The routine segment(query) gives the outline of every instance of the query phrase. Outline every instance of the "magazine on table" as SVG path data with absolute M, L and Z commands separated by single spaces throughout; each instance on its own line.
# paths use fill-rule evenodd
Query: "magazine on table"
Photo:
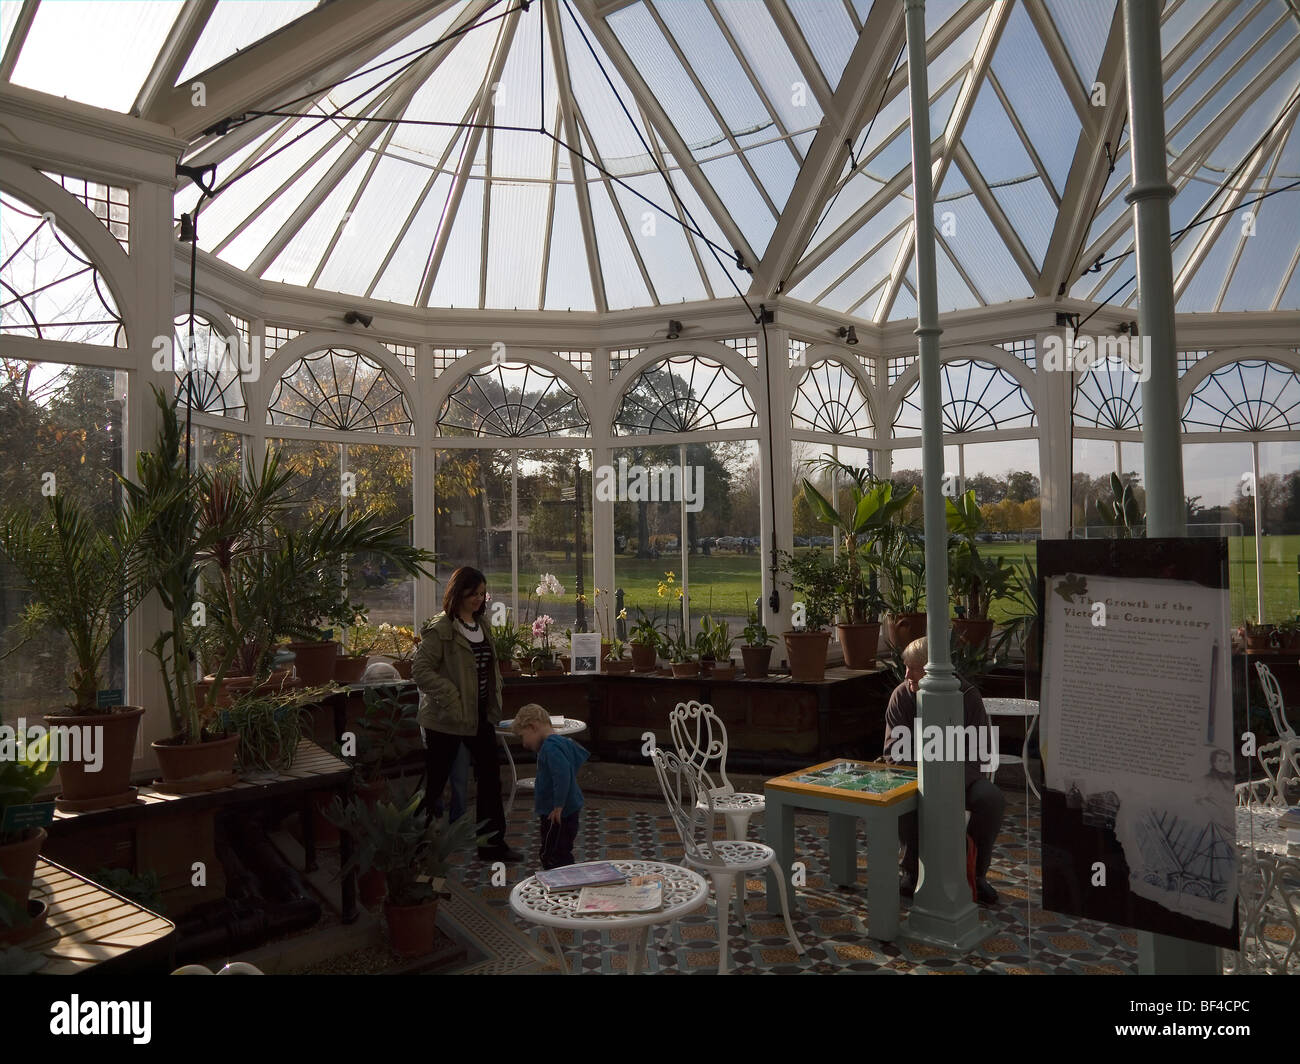
M 663 883 L 660 877 L 652 875 L 632 876 L 626 883 L 616 886 L 592 886 L 581 888 L 576 913 L 630 913 L 655 911 L 661 908 L 663 899 Z
M 536 879 L 549 891 L 563 891 L 595 886 L 625 883 L 628 877 L 610 862 L 597 862 L 562 867 L 536 872 Z

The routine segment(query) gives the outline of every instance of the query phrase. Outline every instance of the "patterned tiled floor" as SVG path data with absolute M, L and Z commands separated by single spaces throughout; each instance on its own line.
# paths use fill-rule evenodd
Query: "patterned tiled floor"
M 866 936 L 866 877 L 850 891 L 833 887 L 826 876 L 826 818 L 812 813 L 796 817 L 796 847 L 807 868 L 807 887 L 799 889 L 795 927 L 808 951 L 798 956 L 786 938 L 779 914 L 768 912 L 763 878 L 749 879 L 748 933 L 733 922 L 729 939 L 733 967 L 740 973 L 974 974 L 984 971 L 1009 974 L 1123 974 L 1136 972 L 1136 933 L 1041 910 L 1037 861 L 1039 824 L 1036 812 L 1027 817 L 1024 797 L 1008 793 L 1007 809 L 989 877 L 1003 899 L 996 908 L 981 910 L 980 920 L 994 925 L 994 934 L 970 955 L 958 957 L 937 948 L 905 942 L 885 943 Z M 489 868 L 472 856 L 462 857 L 458 895 L 466 923 L 483 930 L 494 920 L 505 924 L 493 943 L 483 943 L 486 953 L 502 949 L 511 955 L 470 967 L 469 971 L 542 971 L 547 949 L 540 929 L 512 915 L 507 902 L 512 884 L 533 871 L 537 842 L 536 822 L 526 807 L 517 807 L 510 821 L 510 842 L 530 859 L 511 869 L 508 885 L 492 886 Z M 588 798 L 576 853 L 579 860 L 639 858 L 681 861 L 681 844 L 662 803 Z M 717 971 L 718 936 L 711 905 L 674 925 L 668 949 L 657 934 L 650 950 L 648 971 L 670 974 Z M 585 932 L 579 944 L 571 932 L 559 932 L 569 962 L 587 973 L 612 973 L 626 970 L 628 931 Z M 761 816 L 751 822 L 751 838 L 761 838 Z M 860 842 L 859 868 L 865 870 L 865 839 Z

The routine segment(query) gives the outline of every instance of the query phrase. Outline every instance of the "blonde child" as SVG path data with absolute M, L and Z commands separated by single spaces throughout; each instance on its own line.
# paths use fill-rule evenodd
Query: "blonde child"
M 521 738 L 526 748 L 537 754 L 537 772 L 534 795 L 534 809 L 539 818 L 540 855 L 543 870 L 574 864 L 573 846 L 577 836 L 583 797 L 577 782 L 577 772 L 590 754 L 571 739 L 555 734 L 548 712 L 538 704 L 527 704 L 518 711 L 513 721 L 512 731 Z

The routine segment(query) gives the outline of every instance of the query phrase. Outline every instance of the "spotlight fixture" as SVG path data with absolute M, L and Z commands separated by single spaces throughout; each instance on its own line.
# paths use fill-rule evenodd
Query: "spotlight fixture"
M 347 324 L 360 324 L 364 327 L 369 328 L 373 320 L 373 316 L 359 311 L 350 310 L 345 313 L 343 320 Z
M 1062 312 L 1059 311 L 1055 313 L 1055 326 L 1059 328 L 1064 327 L 1069 327 L 1073 329 L 1077 329 L 1079 318 L 1078 313 Z
M 1120 322 L 1116 329 L 1119 334 L 1137 336 L 1138 334 L 1138 326 L 1136 322 L 1132 321 Z
M 675 340 L 679 338 L 683 327 L 679 320 L 670 320 L 668 324 L 667 337 L 668 340 Z
M 775 312 L 764 304 L 759 304 L 759 314 L 756 324 L 773 324 L 775 320 Z
M 179 239 L 183 242 L 191 242 L 196 240 L 197 233 L 193 214 L 187 213 L 183 213 L 180 219 L 180 230 Z
M 856 327 L 851 325 L 846 327 L 841 326 L 837 331 L 838 337 L 844 339 L 848 345 L 857 345 L 859 341 L 856 332 Z

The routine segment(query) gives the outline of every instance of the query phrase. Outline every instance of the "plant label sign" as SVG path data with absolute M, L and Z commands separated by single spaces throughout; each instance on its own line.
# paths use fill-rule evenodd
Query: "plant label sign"
M 0 824 L 0 831 L 7 833 L 47 826 L 53 822 L 55 809 L 54 802 L 7 806 L 4 810 L 3 820 Z
M 119 706 L 123 704 L 123 693 L 122 689 L 105 689 L 97 692 L 97 707 L 103 709 Z

